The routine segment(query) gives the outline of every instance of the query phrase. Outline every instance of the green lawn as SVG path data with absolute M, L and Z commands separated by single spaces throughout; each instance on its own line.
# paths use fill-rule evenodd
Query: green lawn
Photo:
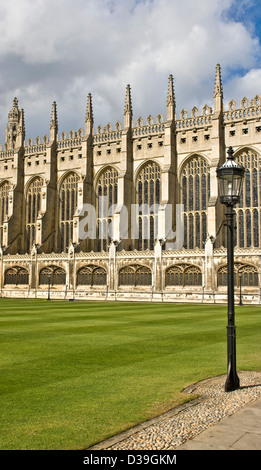
M 226 373 L 226 338 L 227 306 L 207 305 L 148 304 L 128 303 L 101 303 L 0 299 L 1 377 L 1 394 L 0 449 L 84 449 L 106 438 L 175 406 L 191 398 L 182 394 L 182 389 L 190 384 L 208 377 Z M 261 370 L 261 307 L 257 306 L 236 307 L 237 343 L 237 370 Z

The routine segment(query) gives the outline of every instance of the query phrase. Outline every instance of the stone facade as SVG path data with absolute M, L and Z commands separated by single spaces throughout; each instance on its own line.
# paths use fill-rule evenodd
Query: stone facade
M 224 111 L 220 65 L 216 66 L 213 109 L 206 104 L 201 112 L 194 106 L 189 117 L 185 108 L 176 116 L 173 76 L 169 77 L 165 121 L 162 114 L 133 122 L 131 91 L 129 84 L 126 90 L 123 124 L 99 126 L 94 133 L 92 97 L 88 94 L 85 128 L 58 136 L 57 104 L 53 102 L 49 135 L 25 142 L 24 111 L 19 109 L 16 97 L 9 115 L 5 143 L 0 153 L 0 273 L 0 291 L 2 297 L 56 298 L 192 302 L 226 302 L 226 248 L 225 211 L 219 201 L 216 168 L 225 161 L 228 147 L 233 146 L 235 157 L 246 169 L 243 193 L 240 204 L 236 207 L 235 254 L 235 294 L 238 299 L 241 284 L 244 303 L 260 303 L 261 215 L 261 97 L 257 96 L 250 101 L 244 97 L 239 106 L 232 100 Z M 184 245 L 175 249 L 168 248 L 159 220 L 159 214 L 149 210 L 152 204 L 169 205 L 172 209 L 172 230 L 176 231 L 176 204 L 184 204 Z M 80 208 L 88 204 L 96 210 L 96 219 L 93 236 L 82 237 L 79 228 L 85 219 Z M 147 213 L 138 209 L 136 219 L 138 236 L 134 238 L 131 228 L 132 204 L 149 206 Z M 126 208 L 124 236 L 119 237 L 120 210 Z M 100 195 L 107 204 L 105 208 L 100 206 Z M 108 230 L 109 225 L 115 229 L 111 234 Z M 116 208 L 111 214 L 110 207 L 114 204 Z

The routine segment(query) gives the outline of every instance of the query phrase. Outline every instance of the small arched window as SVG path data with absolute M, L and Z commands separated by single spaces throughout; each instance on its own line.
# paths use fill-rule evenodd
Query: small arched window
M 166 286 L 183 286 L 184 282 L 183 275 L 183 269 L 179 266 L 172 266 L 172 267 L 167 269 L 166 274 Z

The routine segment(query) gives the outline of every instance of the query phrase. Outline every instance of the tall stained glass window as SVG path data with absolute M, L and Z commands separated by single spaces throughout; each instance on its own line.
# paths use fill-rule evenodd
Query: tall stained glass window
M 109 229 L 109 225 L 112 221 L 111 212 L 111 207 L 115 204 L 117 204 L 118 198 L 118 173 L 115 169 L 111 168 L 107 168 L 101 175 L 97 183 L 97 211 L 98 215 L 97 224 L 97 247 L 98 251 L 108 251 L 108 247 L 111 241 Z
M 161 174 L 159 165 L 153 162 L 151 162 L 144 166 L 138 175 L 137 184 L 137 202 L 139 206 L 138 220 L 139 232 L 138 249 L 141 250 L 148 249 L 153 250 L 155 241 L 157 237 L 158 213 L 158 207 L 160 203 L 160 196 Z
M 205 159 L 199 156 L 193 156 L 184 164 L 181 176 L 181 199 L 184 206 L 184 247 L 187 248 L 192 249 L 196 247 L 203 248 L 207 235 L 207 207 L 210 194 L 210 174 L 209 167 Z
M 29 186 L 27 191 L 26 206 L 26 220 L 27 242 L 27 252 L 31 252 L 30 251 L 36 240 L 36 226 L 37 218 L 41 209 L 42 194 L 43 178 L 38 177 L 33 180 Z
M 3 224 L 5 220 L 8 215 L 9 199 L 9 191 L 11 188 L 11 184 L 8 182 L 4 182 L 0 187 L 0 240 L 1 246 L 3 243 Z
M 78 197 L 78 186 L 79 176 L 75 173 L 72 172 L 65 177 L 62 183 L 60 190 L 60 224 L 61 246 L 61 251 L 65 252 L 68 251 L 69 246 L 73 239 L 73 217 L 77 207 Z
M 260 224 L 261 212 L 260 208 L 261 204 L 261 156 L 256 152 L 250 149 L 245 149 L 236 156 L 235 160 L 245 168 L 245 175 L 243 181 L 243 186 L 239 204 L 235 207 L 236 215 L 236 228 L 237 226 L 235 245 L 241 248 L 246 248 L 251 246 L 260 247 Z

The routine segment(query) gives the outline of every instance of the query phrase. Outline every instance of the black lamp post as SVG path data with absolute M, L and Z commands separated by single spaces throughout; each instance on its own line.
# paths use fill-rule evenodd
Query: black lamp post
M 244 168 L 236 163 L 233 156 L 234 152 L 231 146 L 228 150 L 228 157 L 225 163 L 217 169 L 217 175 L 219 183 L 220 202 L 226 205 L 227 210 L 226 214 L 227 218 L 227 253 L 228 275 L 228 315 L 227 338 L 227 379 L 225 385 L 225 391 L 233 391 L 239 387 L 239 380 L 236 369 L 236 330 L 235 323 L 234 300 L 234 213 L 233 206 L 239 202 L 244 174 Z

